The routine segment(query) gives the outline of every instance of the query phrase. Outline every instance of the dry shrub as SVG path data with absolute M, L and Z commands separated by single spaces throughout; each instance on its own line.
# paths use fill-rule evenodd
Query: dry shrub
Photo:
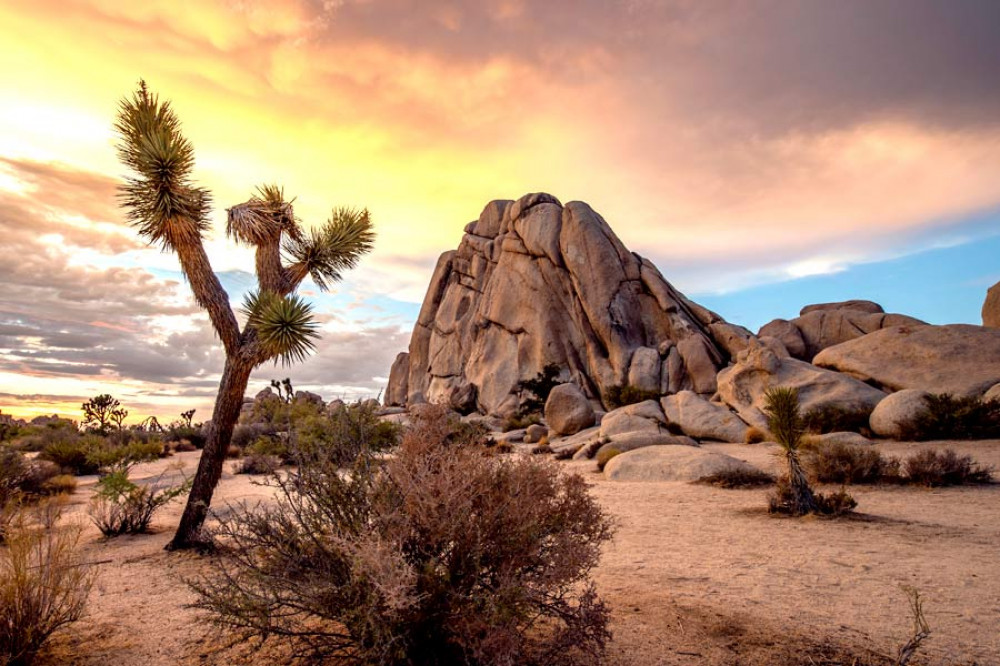
M 281 461 L 277 456 L 255 453 L 251 453 L 235 464 L 234 473 L 238 474 L 257 475 L 266 475 L 273 474 L 281 466 Z
M 55 631 L 81 618 L 93 579 L 90 570 L 82 565 L 76 551 L 81 529 L 77 526 L 57 527 L 53 525 L 58 516 L 46 511 L 48 506 L 40 512 L 18 511 L 8 532 L 6 545 L 0 549 L 0 662 L 9 666 L 31 664 L 45 643 Z
M 41 486 L 42 491 L 47 495 L 71 494 L 76 491 L 77 481 L 75 477 L 71 475 L 56 475 L 43 482 Z
M 178 453 L 185 452 L 192 452 L 198 450 L 198 447 L 188 439 L 181 439 L 181 440 L 174 442 L 172 447 L 173 451 Z
M 935 450 L 922 451 L 907 459 L 904 464 L 905 479 L 911 483 L 933 487 L 969 484 L 983 484 L 992 482 L 991 470 L 975 462 L 971 456 L 958 456 L 954 450 L 947 449 L 942 452 Z
M 696 483 L 705 484 L 727 489 L 759 487 L 772 484 L 776 481 L 773 476 L 760 470 L 754 469 L 730 468 L 698 479 Z
M 89 513 L 92 520 L 104 536 L 109 538 L 126 534 L 139 534 L 148 532 L 153 516 L 158 510 L 189 490 L 191 483 L 186 479 L 180 484 L 171 485 L 163 482 L 164 472 L 151 483 L 144 485 L 137 484 L 128 477 L 128 469 L 119 469 L 105 476 L 99 481 L 96 493 L 90 504 Z
M 531 449 L 531 453 L 536 455 L 545 454 L 550 454 L 554 452 L 550 445 L 546 442 L 544 443 L 539 443 Z
M 601 451 L 597 454 L 597 466 L 599 471 L 603 472 L 608 462 L 615 457 L 621 454 L 621 451 L 613 447 L 609 447 Z
M 562 475 L 557 464 L 535 458 L 499 458 L 486 455 L 483 447 L 455 445 L 453 421 L 420 418 L 408 431 L 394 457 L 362 450 L 347 471 L 335 462 L 337 455 L 300 451 L 300 465 L 286 477 L 272 479 L 279 491 L 275 505 L 244 506 L 222 520 L 217 536 L 228 546 L 212 577 L 193 585 L 200 598 L 195 606 L 207 610 L 215 623 L 251 638 L 285 640 L 300 660 L 345 658 L 351 663 L 394 665 L 562 665 L 598 663 L 607 641 L 609 614 L 587 577 L 599 558 L 601 545 L 611 537 L 610 523 L 578 475 Z
M 901 438 L 912 440 L 962 439 L 983 439 L 1000 437 L 1000 400 L 986 400 L 976 397 L 956 397 L 949 394 L 925 396 L 925 407 L 915 420 L 904 429 Z
M 803 416 L 803 424 L 807 432 L 822 434 L 834 432 L 851 432 L 864 433 L 869 432 L 869 420 L 873 407 L 849 408 L 829 404 L 816 407 L 806 412 Z
M 837 442 L 820 444 L 812 449 L 805 459 L 806 465 L 810 472 L 817 481 L 825 483 L 852 484 L 873 484 L 897 479 L 900 471 L 900 463 L 897 459 L 884 456 L 874 448 L 858 446 Z
M 751 426 L 747 431 L 745 437 L 745 444 L 758 444 L 767 441 L 768 437 L 768 433 L 764 430 L 760 428 Z
M 828 495 L 814 491 L 813 496 L 815 507 L 810 513 L 829 516 L 838 516 L 853 512 L 857 505 L 856 500 L 843 488 Z M 770 513 L 799 516 L 804 514 L 796 512 L 794 508 L 798 499 L 797 491 L 792 488 L 787 477 L 779 477 L 775 491 L 768 496 L 768 509 Z

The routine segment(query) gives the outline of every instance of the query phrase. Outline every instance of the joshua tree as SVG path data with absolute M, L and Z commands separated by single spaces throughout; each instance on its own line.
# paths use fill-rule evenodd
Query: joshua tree
M 180 524 L 168 550 L 203 546 L 201 530 L 219 477 L 252 369 L 271 359 L 287 364 L 304 359 L 318 334 L 310 306 L 294 293 L 307 275 L 324 291 L 373 247 L 374 235 L 368 211 L 338 208 L 324 226 L 304 232 L 281 188 L 273 185 L 262 186 L 248 201 L 228 209 L 227 235 L 237 242 L 255 247 L 258 290 L 247 297 L 243 309 L 248 319 L 241 331 L 227 294 L 210 264 L 201 240 L 209 225 L 210 193 L 190 180 L 195 158 L 192 145 L 181 133 L 179 122 L 168 101 L 160 102 L 141 81 L 137 92 L 120 102 L 115 128 L 119 136 L 118 151 L 120 160 L 132 171 L 120 195 L 129 220 L 147 241 L 175 253 L 197 301 L 206 311 L 227 355 L 204 450 Z
M 786 387 L 775 387 L 767 390 L 765 411 L 768 419 L 768 426 L 784 453 L 788 464 L 787 486 L 779 482 L 778 496 L 772 502 L 773 509 L 799 516 L 817 512 L 819 505 L 800 461 L 799 450 L 804 428 L 799 409 L 798 393 L 795 389 Z
M 122 428 L 123 423 L 128 414 L 127 410 L 121 407 L 120 402 L 109 394 L 101 394 L 82 404 L 81 408 L 84 413 L 83 424 L 92 428 L 105 435 L 112 424 L 117 424 L 118 430 Z

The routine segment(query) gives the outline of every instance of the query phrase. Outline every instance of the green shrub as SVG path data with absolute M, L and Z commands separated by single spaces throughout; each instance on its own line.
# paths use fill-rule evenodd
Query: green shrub
M 768 428 L 783 451 L 787 464 L 787 471 L 778 481 L 776 491 L 769 496 L 769 512 L 774 513 L 783 513 L 800 516 L 821 511 L 820 501 L 810 485 L 800 460 L 800 452 L 804 431 L 804 425 L 800 414 L 798 393 L 796 389 L 787 387 L 771 387 L 765 393 L 766 402 L 764 411 L 767 417 Z
M 275 478 L 279 493 L 275 504 L 246 507 L 222 519 L 217 535 L 227 547 L 225 556 L 195 588 L 197 603 L 217 625 L 250 637 L 288 642 L 303 659 L 334 664 L 342 657 L 352 662 L 388 666 L 469 664 L 479 666 L 519 664 L 567 666 L 598 663 L 608 639 L 609 612 L 587 579 L 612 531 L 610 523 L 579 476 L 562 474 L 557 464 L 530 457 L 504 458 L 485 456 L 482 449 L 424 437 L 450 431 L 449 423 L 410 428 L 395 456 L 383 457 L 362 447 L 346 475 L 331 458 L 308 451 L 295 453 L 302 464 L 285 478 Z
M 975 397 L 954 397 L 950 394 L 930 395 L 925 398 L 926 407 L 908 427 L 904 428 L 901 438 L 917 441 L 941 439 L 973 439 L 1000 438 L 1000 400 L 985 401 Z
M 46 524 L 54 522 L 57 518 L 46 519 L 42 525 L 30 521 L 28 512 L 18 511 L 9 529 L 5 547 L 0 548 L 0 664 L 29 666 L 53 633 L 82 617 L 93 580 L 93 572 L 82 564 L 76 550 L 81 531 L 75 526 L 57 528 Z
M 645 390 L 631 385 L 614 385 L 608 387 L 603 394 L 603 401 L 606 407 L 610 410 L 650 400 L 657 400 L 661 397 L 658 391 Z
M 538 413 L 531 413 L 523 415 L 518 413 L 508 417 L 504 422 L 502 428 L 504 432 L 509 432 L 515 430 L 524 429 L 532 425 L 541 423 L 541 415 Z
M 621 451 L 613 447 L 609 447 L 600 451 L 597 455 L 597 466 L 598 470 L 603 472 L 608 462 L 615 457 L 621 454 Z
M 41 489 L 45 495 L 71 494 L 76 491 L 77 481 L 75 477 L 71 475 L 60 474 L 47 479 L 41 484 Z
M 558 364 L 549 363 L 532 379 L 519 381 L 517 385 L 517 390 L 521 397 L 521 402 L 517 415 L 523 419 L 531 415 L 538 415 L 544 410 L 544 406 L 552 389 L 560 383 L 561 368 Z
M 287 461 L 290 455 L 289 449 L 288 445 L 279 439 L 263 436 L 258 438 L 245 448 L 243 452 L 245 456 L 271 457 L 283 461 Z
M 812 493 L 814 506 L 808 513 L 831 516 L 838 516 L 852 512 L 857 506 L 856 500 L 842 488 L 828 496 L 821 493 Z M 768 509 L 770 513 L 788 514 L 797 516 L 803 515 L 792 510 L 799 500 L 797 491 L 790 484 L 787 477 L 779 477 L 775 491 L 768 496 Z
M 970 484 L 983 484 L 992 482 L 992 471 L 977 463 L 969 456 L 959 456 L 952 449 L 947 449 L 942 452 L 931 450 L 922 451 L 907 459 L 903 466 L 906 480 L 912 483 L 934 487 Z
M 167 432 L 167 439 L 170 441 L 180 441 L 185 440 L 191 443 L 197 449 L 203 449 L 207 439 L 200 426 L 181 424 L 171 426 Z
M 149 485 L 138 485 L 129 478 L 128 468 L 120 468 L 106 475 L 99 480 L 96 493 L 91 503 L 89 511 L 91 519 L 105 537 L 113 537 L 125 534 L 138 534 L 147 532 L 155 512 L 189 490 L 191 483 L 187 480 L 181 484 L 169 485 L 162 483 L 163 473 Z
M 822 434 L 833 432 L 867 432 L 869 428 L 869 420 L 873 408 L 868 407 L 849 409 L 834 405 L 823 405 L 812 409 L 803 415 L 803 425 L 807 432 Z
M 894 458 L 887 458 L 873 447 L 865 447 L 833 442 L 818 445 L 805 458 L 806 465 L 813 477 L 818 481 L 824 483 L 851 484 L 873 484 L 897 479 L 900 472 L 900 461 Z
M 772 484 L 776 481 L 773 476 L 757 469 L 746 469 L 730 468 L 698 479 L 697 483 L 729 489 L 758 487 Z
M 103 445 L 103 439 L 95 435 L 88 435 L 71 440 L 59 440 L 46 444 L 37 457 L 41 460 L 47 460 L 53 462 L 66 472 L 78 475 L 97 474 L 100 464 L 90 458 L 90 453 L 96 448 Z

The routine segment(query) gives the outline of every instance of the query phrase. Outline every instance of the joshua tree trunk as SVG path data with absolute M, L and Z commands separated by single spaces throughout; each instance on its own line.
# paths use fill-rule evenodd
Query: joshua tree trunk
M 167 546 L 167 550 L 174 550 L 205 546 L 209 541 L 202 536 L 202 528 L 217 484 L 220 478 L 234 427 L 238 419 L 249 378 L 255 365 L 254 360 L 246 357 L 245 353 L 238 353 L 227 357 L 208 434 L 195 479 L 180 523 L 174 538 Z
M 815 496 L 807 478 L 796 451 L 788 451 L 787 455 L 789 471 L 789 484 L 792 495 L 792 512 L 796 515 L 804 515 L 817 512 L 818 506 Z

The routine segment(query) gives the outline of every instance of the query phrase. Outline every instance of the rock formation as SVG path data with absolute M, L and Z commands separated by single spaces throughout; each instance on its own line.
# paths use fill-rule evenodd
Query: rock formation
M 1000 380 L 1000 329 L 956 324 L 943 326 L 898 326 L 881 330 L 860 338 L 825 349 L 813 359 L 816 365 L 841 372 L 888 390 L 919 389 L 932 393 L 949 393 L 959 396 L 981 396 Z
M 800 310 L 800 316 L 792 320 L 776 319 L 761 327 L 757 335 L 763 339 L 774 338 L 780 341 L 791 356 L 799 360 L 810 361 L 822 350 L 884 328 L 900 325 L 925 325 L 923 321 L 901 314 L 887 314 L 879 304 L 870 301 L 852 300 L 843 302 L 808 305 Z
M 988 289 L 987 294 L 982 309 L 982 318 L 983 326 L 995 328 L 1000 328 L 1000 281 Z
M 387 404 L 415 404 L 423 402 L 443 403 L 459 411 L 509 415 L 519 407 L 518 382 L 534 377 L 549 362 L 564 368 L 563 381 L 573 381 L 597 407 L 606 388 L 629 383 L 665 394 L 687 389 L 710 397 L 716 390 L 716 375 L 753 335 L 688 300 L 665 280 L 652 263 L 627 250 L 602 217 L 581 201 L 563 204 L 549 194 L 529 194 L 516 201 L 494 201 L 487 205 L 477 221 L 470 223 L 458 248 L 440 256 L 411 338 L 408 356 L 396 358 L 387 392 Z

